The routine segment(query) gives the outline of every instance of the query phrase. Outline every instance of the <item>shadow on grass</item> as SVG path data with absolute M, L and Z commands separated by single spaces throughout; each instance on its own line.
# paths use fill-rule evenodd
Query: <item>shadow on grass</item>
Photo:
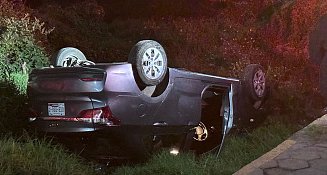
M 27 112 L 26 105 L 27 97 L 18 90 L 14 84 L 15 83 L 7 82 L 2 82 L 4 81 L 0 82 L 0 133 L 1 135 L 10 133 L 11 134 L 16 135 L 20 135 L 23 133 L 23 129 L 27 127 L 26 110 Z
M 47 174 L 51 175 L 62 174 L 91 175 L 96 174 L 93 169 L 91 164 L 86 163 L 76 155 L 70 154 L 65 151 L 61 146 L 52 144 L 48 139 L 34 139 L 26 134 L 18 138 L 10 136 L 2 136 L 0 140 L 0 174 L 22 174 L 26 175 L 39 174 Z
M 229 135 L 224 143 L 224 147 L 221 153 L 218 157 L 212 154 L 196 157 L 192 154 L 187 153 L 183 153 L 177 156 L 173 156 L 168 153 L 168 151 L 164 151 L 152 157 L 147 163 L 134 166 L 126 166 L 120 167 L 113 171 L 113 174 L 132 174 L 136 175 L 147 174 L 161 174 L 165 175 L 182 174 L 193 174 L 197 175 L 208 174 L 232 174 L 244 166 L 262 155 L 278 145 L 291 135 L 297 128 L 276 122 L 273 122 L 268 120 L 265 124 L 265 126 L 260 127 L 249 133 L 240 135 Z

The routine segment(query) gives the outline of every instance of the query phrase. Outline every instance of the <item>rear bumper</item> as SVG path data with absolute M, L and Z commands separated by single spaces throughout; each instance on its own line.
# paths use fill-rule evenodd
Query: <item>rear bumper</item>
M 31 127 L 35 129 L 41 136 L 47 134 L 45 135 L 53 137 L 57 142 L 62 144 L 72 151 L 77 153 L 86 158 L 98 161 L 104 161 L 102 159 L 131 158 L 134 159 L 143 159 L 150 155 L 149 144 L 154 144 L 155 133 L 161 133 L 158 135 L 183 135 L 190 131 L 190 126 L 172 126 L 164 128 L 160 127 L 157 128 L 152 126 L 144 125 L 128 125 L 116 126 L 94 125 L 89 123 L 66 121 L 48 121 L 37 119 L 30 123 Z
M 144 125 L 137 124 L 135 125 L 114 125 L 98 124 L 76 121 L 60 121 L 44 120 L 39 118 L 35 118 L 37 119 L 30 121 L 30 126 L 38 131 L 48 133 L 60 133 L 65 134 L 65 133 L 69 134 L 90 133 L 94 132 L 97 133 L 101 133 L 105 135 L 113 133 L 116 133 L 120 135 L 155 135 L 155 133 L 161 135 L 167 135 L 172 134 L 185 133 L 189 132 L 191 128 L 195 127 L 195 125 L 166 125 L 168 126 Z
M 30 126 L 38 131 L 42 132 L 51 133 L 79 133 L 94 132 L 95 130 L 93 123 L 80 122 L 62 121 L 46 121 L 41 119 L 37 119 L 31 122 L 30 121 Z
M 147 153 L 144 146 L 141 143 L 141 138 L 143 138 L 145 133 L 149 134 L 150 129 L 143 127 L 143 132 L 139 134 L 140 128 L 129 126 L 130 127 L 112 126 L 103 126 L 99 125 L 95 127 L 92 123 L 65 121 L 45 121 L 39 119 L 30 123 L 31 128 L 35 130 L 40 137 L 49 136 L 52 138 L 55 143 L 59 143 L 63 145 L 71 151 L 78 154 L 87 159 L 94 160 L 100 162 L 119 159 L 132 159 L 136 157 L 145 157 Z

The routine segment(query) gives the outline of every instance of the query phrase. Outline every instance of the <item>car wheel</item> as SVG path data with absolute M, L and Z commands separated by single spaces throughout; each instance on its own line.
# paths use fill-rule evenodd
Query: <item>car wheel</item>
M 53 56 L 52 63 L 54 66 L 67 67 L 73 67 L 78 65 L 82 62 L 84 61 L 86 62 L 87 60 L 84 54 L 79 50 L 75 48 L 71 47 L 67 47 L 61 49 Z
M 262 66 L 261 66 L 257 64 L 252 64 L 250 65 L 249 65 L 245 68 L 243 76 L 243 86 L 245 89 L 245 90 L 252 100 L 256 101 L 258 102 L 263 100 L 267 93 L 267 85 L 265 72 Z
M 209 152 L 213 153 L 217 151 L 221 143 L 222 135 L 221 133 L 220 126 L 216 124 L 218 124 L 218 122 L 214 122 L 209 124 L 208 121 L 201 121 L 194 129 L 193 142 L 192 140 L 191 149 L 198 155 L 204 154 Z
M 193 138 L 194 139 L 197 141 L 201 142 L 206 140 L 208 137 L 208 130 L 205 124 L 201 122 L 200 122 L 198 126 L 196 127 L 195 128 L 195 134 Z
M 167 72 L 167 57 L 165 52 L 163 48 L 158 42 L 151 40 L 143 40 L 141 41 L 140 41 L 136 44 L 134 46 L 129 53 L 128 62 L 132 64 L 133 68 L 135 68 L 139 77 L 142 81 L 144 84 L 153 86 L 157 85 L 164 79 Z

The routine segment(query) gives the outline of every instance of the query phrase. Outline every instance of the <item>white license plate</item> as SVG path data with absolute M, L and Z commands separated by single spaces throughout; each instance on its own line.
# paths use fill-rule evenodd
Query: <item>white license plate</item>
M 65 116 L 65 107 L 64 103 L 48 103 L 48 116 Z

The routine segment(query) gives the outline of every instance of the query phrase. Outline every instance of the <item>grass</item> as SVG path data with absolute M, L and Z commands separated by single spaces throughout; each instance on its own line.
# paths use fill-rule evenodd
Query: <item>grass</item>
M 208 174 L 232 174 L 242 167 L 271 149 L 286 139 L 294 130 L 294 128 L 278 123 L 268 123 L 268 126 L 260 127 L 252 132 L 241 135 L 229 135 L 224 145 L 223 150 L 219 156 L 210 154 L 198 157 L 190 153 L 182 153 L 177 156 L 172 156 L 167 151 L 163 151 L 155 155 L 149 160 L 146 163 L 112 168 L 107 172 L 101 172 L 101 174 L 112 174 L 116 175 L 125 174 L 132 174 L 136 175 L 147 174 L 163 174 L 167 175 L 184 174 L 193 174 L 197 175 Z M 34 139 L 26 135 L 19 138 L 9 136 L 0 137 L 0 174 L 8 175 L 11 174 L 64 174 L 84 175 L 100 174 L 94 170 L 95 166 L 86 162 L 81 158 L 66 151 L 58 145 L 51 144 L 51 141 L 44 139 Z
M 63 149 L 58 146 L 51 145 L 51 142 L 44 140 L 38 140 L 30 138 L 23 138 L 15 139 L 9 136 L 7 136 L 0 139 L 0 174 L 4 175 L 15 174 L 33 175 L 42 174 L 57 175 L 61 174 L 80 175 L 85 175 L 94 174 L 93 170 L 90 165 L 82 164 L 82 160 L 75 155 L 66 153 Z
M 313 126 L 309 126 L 306 130 L 307 135 L 311 137 L 309 138 L 313 138 L 314 140 L 318 140 L 323 138 L 323 137 L 327 135 L 327 128 L 326 126 L 312 125 Z
M 12 73 L 10 76 L 10 80 L 13 84 L 14 88 L 15 86 L 17 91 L 20 95 L 22 95 L 26 94 L 26 89 L 28 81 L 28 74 L 18 73 Z
M 266 152 L 270 150 L 286 139 L 296 129 L 279 123 L 269 123 L 269 125 L 261 127 L 253 131 L 253 132 L 241 135 L 232 135 L 227 138 L 223 150 L 219 156 L 213 155 L 207 155 L 200 157 L 196 157 L 191 154 L 181 154 L 177 156 L 171 156 L 166 151 L 154 156 L 146 163 L 141 165 L 120 167 L 112 173 L 115 174 L 132 174 L 136 175 L 147 174 L 163 174 L 167 175 L 180 174 L 231 174 L 235 172 L 245 165 L 259 157 Z

